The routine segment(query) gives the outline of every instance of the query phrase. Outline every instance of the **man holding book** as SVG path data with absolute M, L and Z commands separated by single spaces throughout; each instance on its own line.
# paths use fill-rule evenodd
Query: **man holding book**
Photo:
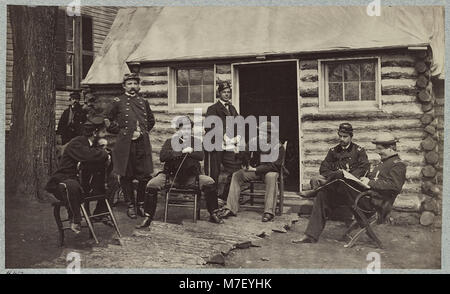
M 336 181 L 326 187 L 320 188 L 314 201 L 313 209 L 306 231 L 301 239 L 291 241 L 294 243 L 314 243 L 318 241 L 319 237 L 325 226 L 327 218 L 327 212 L 331 209 L 341 205 L 351 207 L 360 191 L 369 190 L 376 192 L 385 200 L 391 199 L 400 193 L 406 178 L 406 166 L 401 160 L 398 155 L 396 145 L 397 140 L 390 133 L 386 132 L 379 135 L 372 143 L 376 145 L 376 152 L 381 156 L 381 163 L 376 166 L 373 171 L 359 178 L 357 175 L 355 180 L 344 170 L 343 175 L 344 181 Z M 368 209 L 371 203 L 362 203 Z

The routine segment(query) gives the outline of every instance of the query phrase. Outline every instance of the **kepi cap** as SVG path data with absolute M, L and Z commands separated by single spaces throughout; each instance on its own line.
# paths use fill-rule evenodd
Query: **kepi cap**
M 72 92 L 71 94 L 70 92 L 70 97 L 71 99 L 80 100 L 81 98 L 81 97 L 79 92 Z
M 349 123 L 341 123 L 339 126 L 338 132 L 347 133 L 345 134 L 350 134 L 352 137 L 353 133 L 353 129 L 351 124 Z
M 377 137 L 372 142 L 373 144 L 390 145 L 394 144 L 399 141 L 390 133 L 388 132 L 384 132 L 377 135 Z
M 231 84 L 228 82 L 221 82 L 218 87 L 218 91 L 220 92 L 228 88 L 229 89 L 231 90 Z
M 138 84 L 140 82 L 140 78 L 138 74 L 134 73 L 128 73 L 124 75 L 123 79 L 123 83 L 124 83 L 128 80 L 135 79 L 133 80 L 137 80 Z

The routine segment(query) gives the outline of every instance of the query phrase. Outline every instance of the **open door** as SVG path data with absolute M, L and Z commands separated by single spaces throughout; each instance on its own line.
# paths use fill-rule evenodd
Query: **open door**
M 298 192 L 300 184 L 299 181 L 299 134 L 298 111 L 297 76 L 297 61 L 287 61 L 285 62 L 269 62 L 235 65 L 234 70 L 239 72 L 234 76 L 238 78 L 237 87 L 239 103 L 239 111 L 241 115 L 245 117 L 251 115 L 258 116 L 267 116 L 270 121 L 270 116 L 278 116 L 280 124 L 280 142 L 288 141 L 288 145 L 286 157 L 286 167 L 289 171 L 289 175 L 286 180 L 286 190 Z

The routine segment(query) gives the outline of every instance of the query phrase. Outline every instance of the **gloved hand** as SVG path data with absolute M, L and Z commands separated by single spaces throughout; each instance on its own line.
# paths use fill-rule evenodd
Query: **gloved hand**
M 188 153 L 192 153 L 193 152 L 193 148 L 191 147 L 187 147 L 183 149 L 182 152 L 183 154 Z

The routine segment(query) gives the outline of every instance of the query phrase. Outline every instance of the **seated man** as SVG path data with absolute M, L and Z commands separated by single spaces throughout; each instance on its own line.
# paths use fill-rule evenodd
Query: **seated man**
M 339 139 L 339 144 L 329 150 L 326 157 L 321 163 L 319 171 L 320 175 L 311 179 L 311 188 L 315 189 L 327 182 L 338 178 L 342 178 L 343 175 L 342 170 L 346 170 L 358 178 L 365 176 L 370 167 L 370 166 L 366 152 L 362 147 L 352 142 L 353 134 L 353 129 L 351 123 L 343 123 L 339 125 L 338 133 Z
M 304 192 L 300 193 L 301 196 L 307 198 L 314 197 L 317 192 L 317 188 L 335 179 L 343 178 L 343 170 L 347 171 L 358 178 L 366 175 L 370 167 L 366 152 L 363 148 L 353 142 L 353 129 L 351 123 L 343 123 L 339 125 L 338 133 L 339 144 L 331 148 L 322 162 L 319 171 L 320 175 L 312 178 L 310 182 L 313 190 L 305 193 Z M 352 212 L 348 209 L 343 207 L 338 207 L 330 216 L 335 219 L 349 223 L 353 216 Z M 329 193 L 334 193 L 333 189 L 328 189 Z
M 85 123 L 83 130 L 83 135 L 76 137 L 69 142 L 64 151 L 59 165 L 59 169 L 55 172 L 47 184 L 46 189 L 50 193 L 54 194 L 57 199 L 64 202 L 68 210 L 71 221 L 71 228 L 76 234 L 80 233 L 81 225 L 81 217 L 80 206 L 84 198 L 84 192 L 79 180 L 77 167 L 79 162 L 83 165 L 88 164 L 98 164 L 105 166 L 107 160 L 110 160 L 109 154 L 97 144 L 98 140 L 106 136 L 106 131 L 103 116 L 90 117 Z M 60 183 L 64 183 L 67 188 L 67 192 L 61 187 Z
M 385 199 L 391 199 L 400 193 L 406 178 L 406 166 L 399 157 L 396 150 L 396 139 L 389 133 L 384 133 L 379 136 L 373 142 L 376 146 L 376 152 L 381 156 L 381 161 L 367 177 L 362 177 L 361 180 L 366 185 L 370 186 L 370 190 L 375 191 Z M 325 226 L 327 213 L 329 210 L 337 205 L 353 205 L 359 191 L 342 182 L 336 182 L 336 185 L 332 184 L 335 193 L 327 193 L 326 189 L 322 189 L 318 192 L 314 202 L 313 210 L 306 230 L 304 235 L 301 239 L 291 241 L 295 243 L 314 243 L 318 241 L 319 237 Z M 367 199 L 361 199 L 366 201 L 366 203 L 361 203 L 362 207 L 369 208 L 371 204 L 367 203 Z
M 200 188 L 205 194 L 207 209 L 210 214 L 210 221 L 214 223 L 224 223 L 217 214 L 218 209 L 217 194 L 214 180 L 208 176 L 200 174 L 200 163 L 204 158 L 204 154 L 201 141 L 192 135 L 193 122 L 187 117 L 180 117 L 176 122 L 176 128 L 177 132 L 163 144 L 160 154 L 160 161 L 164 163 L 163 171 L 153 178 L 147 183 L 146 194 L 144 205 L 144 219 L 142 223 L 135 228 L 145 228 L 150 226 L 156 212 L 158 192 L 164 188 L 167 175 L 173 180 L 175 184 L 188 185 L 194 184 L 196 176 L 198 175 Z M 200 148 L 200 150 L 194 150 L 194 148 Z
M 85 162 L 80 164 L 80 171 L 81 175 L 80 180 L 81 185 L 86 196 L 105 195 L 107 191 L 105 183 L 107 176 L 107 168 L 111 173 L 110 161 L 106 167 L 104 162 Z M 107 147 L 108 142 L 105 138 L 100 138 L 94 142 L 93 147 L 100 148 L 106 151 L 110 154 L 111 152 Z M 97 204 L 95 209 L 93 213 L 94 215 L 103 213 L 108 211 L 107 210 L 106 202 L 103 200 L 97 202 Z M 106 215 L 102 217 L 96 217 L 95 220 L 103 220 L 105 224 L 108 223 L 108 218 Z
M 239 209 L 239 200 L 242 186 L 250 181 L 263 179 L 265 184 L 265 204 L 264 213 L 262 219 L 263 222 L 271 221 L 274 217 L 275 213 L 277 186 L 277 181 L 281 167 L 283 154 L 285 150 L 278 140 L 278 131 L 273 137 L 272 133 L 275 129 L 274 125 L 269 122 L 261 124 L 258 138 L 252 138 L 251 140 L 266 142 L 279 149 L 277 159 L 271 162 L 262 162 L 261 156 L 270 152 L 257 151 L 251 152 L 248 149 L 244 154 L 246 155 L 243 161 L 244 163 L 248 162 L 250 166 L 243 166 L 243 168 L 233 173 L 226 205 L 225 205 L 221 214 L 222 218 L 226 218 L 230 216 L 236 216 Z M 276 138 L 273 142 L 272 137 Z M 249 145 L 253 144 L 250 140 Z

